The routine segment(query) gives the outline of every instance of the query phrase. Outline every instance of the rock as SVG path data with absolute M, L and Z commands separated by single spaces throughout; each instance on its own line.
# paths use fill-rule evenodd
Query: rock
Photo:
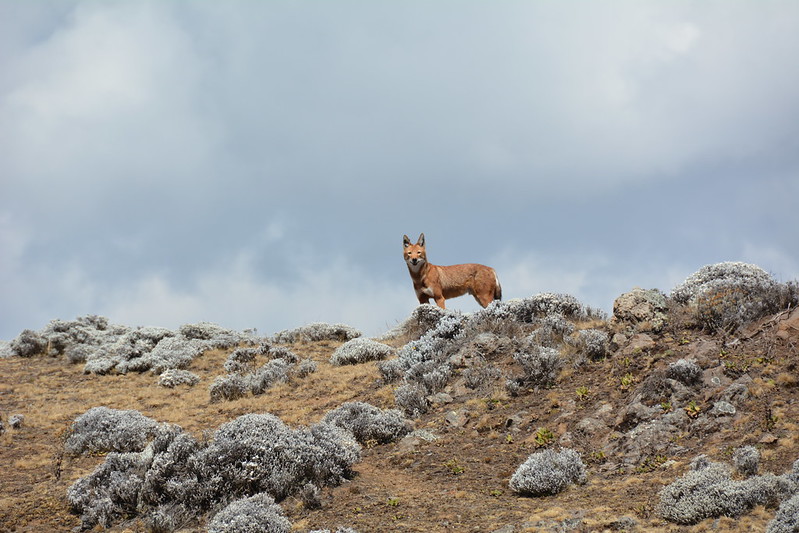
M 444 392 L 439 392 L 428 397 L 428 399 L 433 405 L 437 405 L 448 404 L 453 402 L 453 398 L 451 395 Z
M 576 430 L 580 433 L 586 436 L 594 436 L 608 431 L 609 429 L 607 425 L 600 419 L 590 417 L 584 419 L 577 423 Z
M 686 346 L 690 358 L 695 360 L 700 367 L 705 368 L 717 365 L 721 350 L 720 346 L 716 341 L 707 339 L 700 339 Z
M 11 428 L 18 429 L 22 426 L 25 416 L 20 414 L 15 414 L 10 416 L 8 421 Z
M 737 412 L 735 406 L 725 401 L 717 401 L 711 411 L 714 416 L 734 416 Z
M 655 342 L 648 334 L 640 333 L 633 336 L 627 344 L 621 351 L 622 356 L 639 356 L 644 353 L 648 353 L 651 349 L 655 347 Z
M 620 296 L 614 301 L 612 322 L 617 323 L 623 323 L 631 327 L 634 331 L 641 332 L 647 331 L 660 332 L 666 323 L 666 313 L 667 308 L 665 295 L 656 289 L 647 290 L 636 287 L 631 291 Z
M 662 410 L 657 407 L 649 407 L 639 402 L 628 405 L 617 418 L 615 424 L 616 428 L 622 431 L 627 431 L 645 421 L 649 421 Z
M 779 322 L 778 330 L 776 335 L 783 340 L 788 340 L 792 338 L 799 338 L 799 308 L 797 308 L 785 319 Z
M 774 436 L 773 434 L 767 433 L 760 438 L 758 442 L 761 444 L 772 444 L 778 441 L 778 437 Z
M 750 376 L 744 375 L 739 378 L 723 391 L 720 397 L 721 400 L 734 404 L 738 404 L 747 399 L 749 395 L 749 387 L 753 382 Z
M 469 413 L 466 409 L 461 409 L 456 411 L 451 411 L 445 416 L 445 420 L 451 427 L 456 428 L 461 428 L 465 426 L 469 419 Z

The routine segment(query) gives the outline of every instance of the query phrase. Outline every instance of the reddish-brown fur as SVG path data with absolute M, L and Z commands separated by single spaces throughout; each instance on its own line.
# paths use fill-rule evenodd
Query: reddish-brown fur
M 420 303 L 429 303 L 431 296 L 439 307 L 445 308 L 445 300 L 467 294 L 472 294 L 481 306 L 485 307 L 494 300 L 501 300 L 502 294 L 500 285 L 494 269 L 480 264 L 463 264 L 447 266 L 431 265 L 427 260 L 424 235 L 422 232 L 416 244 L 412 244 L 406 234 L 403 240 L 404 251 L 403 255 L 409 270 L 417 297 Z

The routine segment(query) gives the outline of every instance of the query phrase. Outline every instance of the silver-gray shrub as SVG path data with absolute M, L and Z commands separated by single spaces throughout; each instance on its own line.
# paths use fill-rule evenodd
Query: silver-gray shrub
M 658 512 L 662 518 L 675 523 L 685 525 L 695 524 L 705 519 L 726 516 L 735 518 L 747 512 L 757 505 L 774 505 L 787 496 L 796 487 L 785 477 L 780 477 L 770 474 L 755 476 L 739 481 L 731 480 L 731 470 L 726 464 L 703 461 L 695 464 L 694 468 L 660 491 Z
M 675 302 L 690 305 L 693 311 L 696 322 L 707 329 L 733 331 L 752 321 L 790 306 L 796 306 L 799 301 L 799 288 L 795 282 L 783 284 L 778 282 L 768 273 L 756 265 L 739 262 L 726 262 L 705 266 L 690 276 L 681 284 L 672 290 L 671 297 Z
M 159 374 L 169 369 L 178 369 L 186 367 L 207 348 L 204 344 L 195 340 L 189 340 L 177 337 L 167 337 L 158 342 L 154 348 L 139 359 L 136 365 L 122 364 L 117 366 L 117 370 L 123 373 L 129 370 L 142 371 L 148 370 L 153 373 Z
M 99 525 L 107 529 L 124 517 L 136 516 L 138 507 L 139 497 L 149 461 L 144 452 L 135 452 L 123 453 L 111 452 L 106 458 L 90 475 L 80 479 L 68 488 L 67 499 L 72 511 L 81 515 L 81 530 L 87 530 Z
M 547 387 L 556 381 L 557 375 L 563 363 L 558 349 L 539 346 L 534 340 L 528 339 L 519 348 L 514 355 L 514 359 L 522 368 L 522 374 L 510 379 L 507 388 L 510 393 L 515 395 L 523 389 Z
M 347 402 L 326 414 L 321 422 L 334 425 L 351 432 L 357 441 L 362 444 L 372 441 L 382 444 L 393 442 L 403 437 L 411 431 L 412 427 L 409 421 L 405 419 L 400 411 L 395 409 L 384 410 L 365 402 Z
M 74 512 L 81 515 L 82 529 L 90 529 L 98 524 L 106 528 L 123 518 L 141 516 L 145 523 L 160 527 L 175 527 L 181 520 L 196 519 L 212 509 L 218 509 L 233 501 L 261 493 L 266 493 L 278 500 L 297 493 L 309 484 L 320 486 L 339 483 L 352 475 L 352 466 L 360 457 L 360 447 L 351 433 L 333 425 L 322 423 L 309 427 L 290 428 L 271 414 L 250 414 L 238 418 L 219 427 L 210 442 L 202 443 L 176 426 L 160 425 L 151 443 L 140 452 L 112 453 L 90 474 L 74 483 L 67 492 L 67 498 Z M 169 519 L 170 511 L 180 518 Z
M 24 329 L 10 344 L 10 349 L 13 355 L 26 358 L 32 357 L 36 355 L 46 353 L 48 346 L 48 341 L 45 337 L 34 331 L 29 329 Z
M 280 500 L 302 488 L 308 482 L 320 485 L 337 484 L 351 475 L 351 467 L 360 457 L 360 447 L 350 434 L 336 427 L 324 424 L 293 430 L 272 414 L 247 414 L 223 425 L 216 431 L 212 443 L 190 459 L 211 494 L 237 496 L 266 492 Z
M 259 395 L 263 393 L 272 386 L 278 383 L 287 381 L 289 372 L 291 365 L 283 359 L 274 359 L 266 363 L 259 369 L 247 377 L 249 381 L 249 388 L 253 395 Z
M 750 476 L 757 474 L 759 468 L 760 456 L 760 452 L 753 446 L 742 446 L 733 453 L 732 460 L 736 470 L 743 475 Z
M 396 352 L 393 348 L 385 344 L 366 338 L 356 338 L 345 343 L 338 347 L 333 353 L 330 359 L 331 364 L 340 366 L 350 364 L 358 364 L 370 361 L 382 360 L 392 356 Z
M 232 502 L 221 511 L 215 515 L 208 525 L 208 533 L 289 533 L 291 529 L 291 523 L 284 515 L 282 509 L 269 494 L 261 493 Z
M 217 376 L 209 387 L 210 401 L 213 403 L 225 400 L 229 401 L 244 397 L 251 391 L 251 383 L 249 379 L 239 374 L 228 374 L 221 376 Z
M 599 329 L 585 329 L 578 332 L 574 341 L 576 347 L 581 353 L 590 359 L 595 360 L 603 359 L 608 355 L 610 338 L 606 331 Z
M 274 335 L 274 341 L 280 343 L 309 342 L 325 340 L 332 340 L 347 341 L 361 336 L 362 332 L 345 324 L 330 324 L 321 322 L 317 322 L 291 329 L 280 331 Z
M 787 499 L 781 504 L 774 517 L 769 523 L 767 527 L 766 533 L 795 533 L 799 532 L 799 491 L 791 497 Z
M 425 395 L 434 393 L 444 387 L 452 375 L 452 369 L 447 360 L 453 351 L 458 349 L 460 340 L 464 337 L 464 318 L 459 314 L 451 314 L 441 318 L 435 327 L 424 334 L 420 339 L 411 341 L 399 349 L 396 358 L 378 363 L 378 367 L 385 381 L 390 382 L 403 378 L 406 384 L 395 390 L 395 401 L 408 415 L 413 416 L 426 412 L 427 406 Z
M 180 385 L 188 385 L 190 388 L 200 382 L 200 377 L 190 371 L 178 369 L 168 369 L 159 376 L 158 385 L 169 388 L 173 388 Z
M 119 452 L 140 451 L 145 448 L 158 427 L 158 423 L 135 410 L 120 410 L 103 407 L 94 407 L 78 417 L 73 423 L 69 429 L 65 443 L 65 449 L 68 453 L 77 454 L 114 451 Z
M 603 319 L 607 316 L 603 311 L 586 306 L 572 295 L 555 293 L 542 293 L 520 300 L 511 300 L 499 307 L 507 307 L 509 313 L 513 315 L 515 320 L 520 322 L 533 323 L 535 319 L 552 315 L 562 315 L 570 320 Z
M 585 484 L 587 480 L 586 469 L 579 454 L 573 450 L 565 448 L 557 452 L 550 449 L 532 454 L 516 471 L 510 479 L 509 486 L 513 491 L 523 495 L 539 496 L 555 494 L 565 490 L 570 484 Z
M 434 304 L 421 304 L 415 308 L 407 319 L 380 337 L 379 340 L 384 340 L 396 338 L 404 335 L 418 338 L 437 326 L 441 319 L 447 316 L 459 315 L 457 311 L 447 309 L 443 309 Z
M 667 378 L 676 380 L 686 385 L 690 386 L 695 385 L 701 382 L 703 373 L 701 367 L 698 366 L 695 361 L 683 359 L 680 359 L 669 364 L 666 371 L 666 376 Z
M 293 368 L 293 374 L 299 378 L 303 378 L 317 371 L 317 364 L 312 358 L 307 358 L 303 360 Z
M 427 412 L 429 407 L 429 401 L 428 401 L 425 387 L 415 382 L 409 382 L 401 385 L 395 389 L 394 393 L 396 405 L 402 409 L 408 416 L 415 418 Z

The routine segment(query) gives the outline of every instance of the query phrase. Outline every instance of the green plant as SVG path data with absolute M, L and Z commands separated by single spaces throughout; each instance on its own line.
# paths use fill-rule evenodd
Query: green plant
M 673 409 L 671 402 L 667 401 L 662 401 L 660 405 L 661 409 L 665 412 L 671 412 Z
M 632 373 L 628 373 L 621 377 L 620 382 L 620 389 L 627 392 L 630 388 L 636 381 L 634 376 Z
M 537 429 L 534 439 L 534 441 L 537 447 L 544 447 L 548 445 L 554 441 L 555 437 L 554 433 L 548 429 L 543 427 Z
M 465 471 L 464 467 L 460 465 L 456 459 L 452 459 L 448 461 L 443 465 L 454 475 L 457 475 L 461 474 Z
M 688 404 L 684 409 L 687 415 L 691 418 L 695 418 L 701 413 L 701 409 L 694 400 L 690 400 Z
M 399 506 L 400 501 L 399 498 L 393 497 L 389 497 L 386 501 L 386 505 L 391 507 L 395 507 Z
M 589 458 L 592 463 L 600 464 L 605 462 L 607 458 L 605 452 L 601 450 L 595 451 L 590 454 Z
M 578 401 L 582 401 L 586 399 L 590 394 L 590 390 L 589 388 L 584 386 L 580 386 L 575 390 L 577 397 Z
M 494 489 L 490 491 L 489 490 L 489 495 L 493 497 L 498 497 L 502 495 L 503 493 L 503 491 L 498 489 Z
M 648 473 L 658 469 L 661 466 L 667 461 L 666 457 L 662 455 L 648 456 L 636 469 L 636 473 Z

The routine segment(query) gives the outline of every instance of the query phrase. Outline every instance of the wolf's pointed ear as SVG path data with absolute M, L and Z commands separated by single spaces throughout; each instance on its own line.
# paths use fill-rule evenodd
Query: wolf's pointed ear
M 416 245 L 423 246 L 425 245 L 425 238 L 424 233 L 421 233 L 419 238 Z
M 410 246 L 411 243 L 409 237 L 406 235 L 404 235 L 403 238 L 403 246 L 406 247 Z

